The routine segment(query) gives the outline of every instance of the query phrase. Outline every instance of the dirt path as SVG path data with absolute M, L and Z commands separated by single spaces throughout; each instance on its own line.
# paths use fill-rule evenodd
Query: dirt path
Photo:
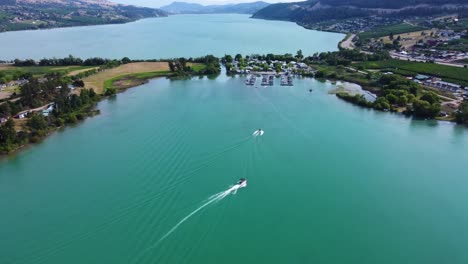
M 85 72 L 91 70 L 97 69 L 100 67 L 95 67 L 93 68 L 89 68 L 83 69 L 72 71 L 71 72 L 66 75 L 68 76 L 75 76 L 83 72 Z

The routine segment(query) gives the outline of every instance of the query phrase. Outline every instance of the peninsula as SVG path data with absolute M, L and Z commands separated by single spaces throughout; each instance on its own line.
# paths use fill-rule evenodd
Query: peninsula
M 72 1 L 60 0 L 2 0 L 0 3 L 0 32 L 21 30 L 40 29 L 63 27 L 92 25 L 125 23 L 144 18 L 168 16 L 166 12 L 159 9 L 116 4 L 106 0 L 76 0 Z

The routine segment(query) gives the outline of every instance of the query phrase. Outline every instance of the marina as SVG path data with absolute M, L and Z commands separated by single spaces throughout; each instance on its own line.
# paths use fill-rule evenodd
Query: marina
M 261 76 L 261 86 L 274 86 L 275 84 L 275 77 L 280 78 L 280 85 L 283 86 L 292 86 L 294 85 L 293 76 L 287 73 L 285 74 L 277 75 L 279 74 L 269 73 L 264 73 L 258 76 L 260 76 Z M 256 74 L 251 74 L 246 77 L 244 84 L 248 86 L 255 86 L 258 77 Z

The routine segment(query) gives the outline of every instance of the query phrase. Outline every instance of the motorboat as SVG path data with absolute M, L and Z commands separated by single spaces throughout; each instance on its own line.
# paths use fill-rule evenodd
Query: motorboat
M 240 178 L 237 184 L 237 185 L 242 188 L 242 187 L 246 187 L 247 185 L 247 180 L 244 178 Z
M 254 131 L 252 135 L 255 136 L 262 136 L 264 133 L 265 132 L 261 129 L 257 129 L 259 130 Z

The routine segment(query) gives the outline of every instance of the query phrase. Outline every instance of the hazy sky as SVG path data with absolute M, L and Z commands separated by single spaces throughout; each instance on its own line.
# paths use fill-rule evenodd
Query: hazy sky
M 113 2 L 126 4 L 130 4 L 139 6 L 158 7 L 166 5 L 171 3 L 175 1 L 197 3 L 205 5 L 208 4 L 216 4 L 237 3 L 254 2 L 258 0 L 110 0 Z M 281 2 L 298 2 L 302 0 L 263 0 L 266 2 L 272 3 Z

